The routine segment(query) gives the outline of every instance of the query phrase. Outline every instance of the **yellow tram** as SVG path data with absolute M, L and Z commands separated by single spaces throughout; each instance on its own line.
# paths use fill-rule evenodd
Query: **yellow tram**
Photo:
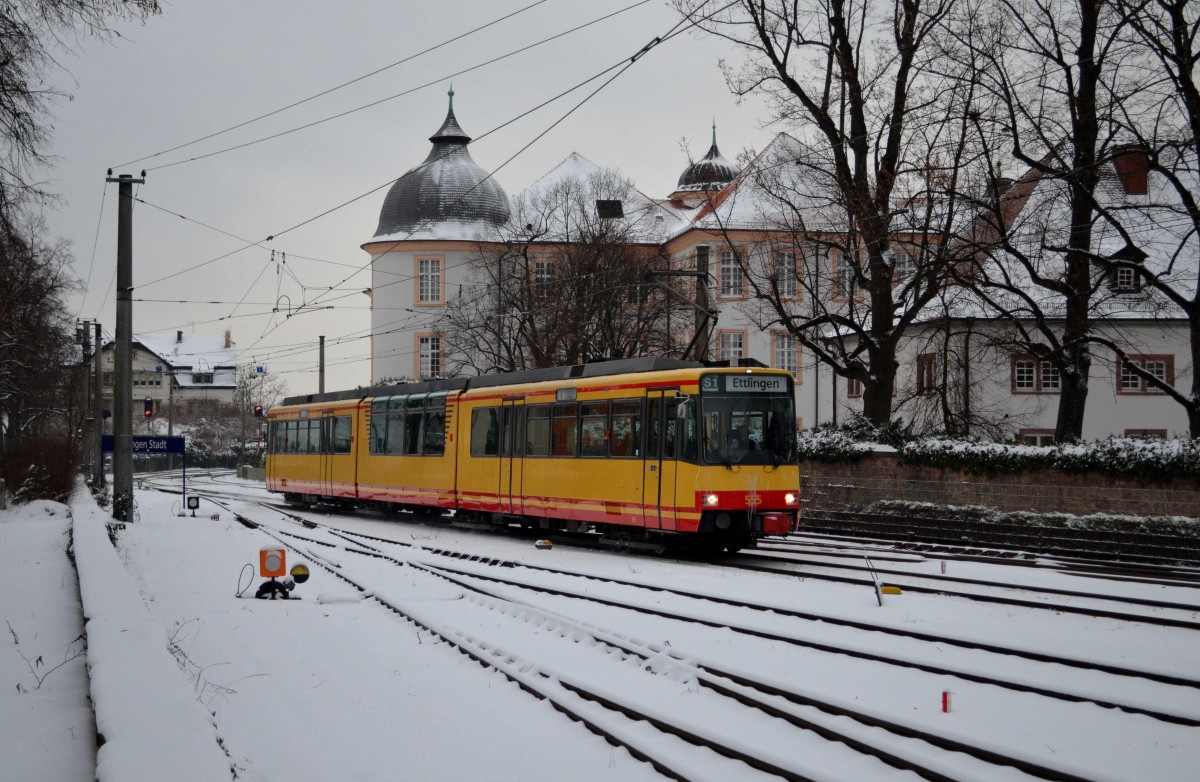
M 784 535 L 795 522 L 799 497 L 792 376 L 785 371 L 753 366 L 708 365 L 663 359 L 630 359 L 583 365 L 292 398 L 269 412 L 267 488 L 295 502 L 337 501 L 390 507 L 454 509 L 458 518 L 502 524 L 518 521 L 548 529 L 596 529 L 627 542 L 666 543 L 685 537 L 736 550 L 764 535 Z

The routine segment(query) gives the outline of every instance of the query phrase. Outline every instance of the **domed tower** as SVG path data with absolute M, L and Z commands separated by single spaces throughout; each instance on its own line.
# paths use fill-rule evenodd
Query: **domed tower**
M 444 238 L 465 239 L 486 238 L 491 228 L 506 223 L 510 214 L 509 199 L 499 183 L 473 160 L 467 148 L 471 140 L 458 123 L 453 108 L 454 91 L 450 89 L 448 114 L 438 131 L 429 140 L 434 144 L 426 159 L 397 180 L 389 190 L 380 213 L 379 223 L 372 242 L 388 239 L 404 241 L 416 238 Z
M 689 207 L 699 206 L 713 196 L 736 178 L 739 171 L 722 156 L 717 146 L 715 120 L 712 130 L 712 144 L 704 158 L 689 165 L 680 176 L 675 191 L 669 196 L 670 200 L 680 202 Z
M 425 160 L 395 181 L 385 197 L 374 236 L 361 247 L 372 256 L 371 321 L 372 383 L 403 378 L 417 379 L 443 376 L 446 371 L 444 340 L 437 328 L 447 304 L 447 292 L 453 292 L 468 279 L 472 266 L 480 261 L 479 244 L 497 240 L 497 229 L 510 219 L 510 202 L 501 185 L 473 160 L 467 148 L 471 140 L 455 118 L 451 88 L 447 116 L 430 140 L 433 146 Z M 398 313 L 417 313 L 404 318 Z

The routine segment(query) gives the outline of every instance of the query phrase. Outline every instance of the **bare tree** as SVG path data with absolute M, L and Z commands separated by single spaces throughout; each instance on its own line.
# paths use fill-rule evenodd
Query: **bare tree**
M 1137 106 L 1145 81 L 1138 77 L 1140 54 L 1123 43 L 1127 21 L 1109 0 L 998 0 L 992 7 L 1000 13 L 967 15 L 956 21 L 971 30 L 972 56 L 979 67 L 971 76 L 982 88 L 974 123 L 986 157 L 989 180 L 1003 181 L 1004 167 L 1014 157 L 1028 172 L 1007 191 L 993 190 L 980 200 L 980 217 L 964 237 L 977 253 L 960 280 L 969 285 L 993 315 L 1008 323 L 1013 349 L 1050 363 L 1061 383 L 1055 436 L 1058 441 L 1078 440 L 1082 435 L 1095 333 L 1094 319 L 1103 299 L 1101 236 L 1130 236 L 1119 215 L 1108 207 L 1100 185 L 1102 172 L 1121 152 L 1120 106 Z
M 18 204 L 49 199 L 50 194 L 37 179 L 40 169 L 48 163 L 46 149 L 50 133 L 49 103 L 65 94 L 46 84 L 46 75 L 57 63 L 56 57 L 68 50 L 72 38 L 83 34 L 105 38 L 115 35 L 109 24 L 112 19 L 143 19 L 159 12 L 158 0 L 9 0 L 0 9 L 0 215 L 9 215 Z
M 448 303 L 444 327 L 450 373 L 508 371 L 569 364 L 592 359 L 636 356 L 666 350 L 666 314 L 672 305 L 656 292 L 646 273 L 664 265 L 655 236 L 654 205 L 612 170 L 601 170 L 582 176 L 568 176 L 543 187 L 535 186 L 514 200 L 512 220 L 485 244 L 479 245 L 471 278 Z
M 74 342 L 74 324 L 63 301 L 76 283 L 69 273 L 70 256 L 63 243 L 48 246 L 38 238 L 42 233 L 41 222 L 22 224 L 0 223 L 0 445 L 3 452 L 14 452 L 23 439 L 52 431 L 64 435 L 76 428 L 68 418 L 71 394 L 77 394 L 77 383 L 72 382 L 72 368 L 79 360 Z
M 233 401 L 233 412 L 239 425 L 239 432 L 237 452 L 239 470 L 244 461 L 247 442 L 260 442 L 265 433 L 265 411 L 280 401 L 286 395 L 286 382 L 283 377 L 264 371 L 260 372 L 258 366 L 246 364 L 237 366 L 237 378 Z M 255 408 L 261 408 L 262 417 L 254 417 Z M 248 421 L 252 428 L 248 431 Z
M 1136 140 L 1136 154 L 1144 154 L 1150 169 L 1166 181 L 1174 197 L 1171 202 L 1147 203 L 1141 217 L 1157 230 L 1142 232 L 1138 244 L 1157 240 L 1171 244 L 1158 250 L 1159 263 L 1153 263 L 1154 247 L 1142 251 L 1140 246 L 1105 264 L 1107 273 L 1115 275 L 1121 266 L 1130 270 L 1135 287 L 1149 287 L 1166 302 L 1172 313 L 1181 313 L 1187 322 L 1192 386 L 1182 391 L 1134 363 L 1124 364 L 1151 385 L 1170 396 L 1187 410 L 1190 436 L 1200 438 L 1200 263 L 1196 262 L 1200 222 L 1200 99 L 1196 70 L 1200 57 L 1200 4 L 1194 0 L 1117 0 L 1122 15 L 1130 21 L 1133 41 L 1147 51 L 1146 68 L 1158 79 L 1151 78 L 1145 92 L 1153 99 L 1123 108 L 1123 124 Z M 1113 344 L 1122 362 L 1128 358 Z
M 899 364 L 896 356 L 906 333 L 946 284 L 949 240 L 955 227 L 960 182 L 975 153 L 967 139 L 974 83 L 944 70 L 958 61 L 943 57 L 943 48 L 952 44 L 943 26 L 958 0 L 904 0 L 894 3 L 836 0 L 741 0 L 730 5 L 714 1 L 676 0 L 676 7 L 699 26 L 742 47 L 749 57 L 743 68 L 726 68 L 726 79 L 735 94 L 764 93 L 773 101 L 776 120 L 797 127 L 800 138 L 794 148 L 754 169 L 755 185 L 768 194 L 769 209 L 759 217 L 776 238 L 757 269 L 753 258 L 743 258 L 757 306 L 751 317 L 763 329 L 778 324 L 839 375 L 863 385 L 864 416 L 875 425 L 885 425 L 892 416 Z M 798 257 L 779 262 L 777 252 L 795 252 Z

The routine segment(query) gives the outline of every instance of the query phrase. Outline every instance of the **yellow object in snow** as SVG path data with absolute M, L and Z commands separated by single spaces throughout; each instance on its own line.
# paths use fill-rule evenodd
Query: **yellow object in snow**
M 535 547 L 541 549 L 550 549 L 553 545 L 552 541 L 545 539 L 540 539 L 535 542 Z
M 902 590 L 899 586 L 891 585 L 883 585 L 881 588 L 881 592 L 884 594 L 897 595 L 902 594 Z

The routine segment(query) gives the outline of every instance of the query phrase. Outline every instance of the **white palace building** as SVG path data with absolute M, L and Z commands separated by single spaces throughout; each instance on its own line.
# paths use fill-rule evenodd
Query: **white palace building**
M 720 313 L 707 350 L 713 360 L 748 358 L 795 373 L 798 429 L 839 421 L 862 408 L 862 389 L 818 362 L 779 326 L 758 327 L 765 321 L 746 281 L 757 263 L 769 265 L 799 313 L 812 306 L 798 280 L 803 275 L 826 275 L 826 306 L 853 306 L 863 295 L 839 269 L 834 253 L 817 245 L 783 248 L 764 215 L 772 208 L 757 174 L 805 153 L 802 143 L 782 132 L 742 171 L 724 159 L 716 146 L 715 132 L 708 155 L 684 169 L 675 192 L 655 199 L 633 191 L 624 210 L 636 209 L 647 232 L 638 240 L 650 243 L 672 268 L 710 271 L 709 300 Z M 383 202 L 375 234 L 361 246 L 372 257 L 372 382 L 445 375 L 449 363 L 442 331 L 448 300 L 481 261 L 481 245 L 497 241 L 497 229 L 509 221 L 515 207 L 499 183 L 471 158 L 468 136 L 455 117 L 452 92 L 449 113 L 432 137 L 430 155 L 395 182 Z M 928 420 L 935 395 L 953 385 L 953 400 L 992 424 L 987 435 L 1044 443 L 1053 437 L 1060 381 L 1053 366 L 1040 357 L 984 348 L 989 330 L 1001 328 L 961 295 L 945 297 L 939 309 L 910 330 L 899 355 L 895 415 L 908 421 Z M 1135 279 L 1114 280 L 1111 297 L 1100 307 L 1094 329 L 1123 347 L 1129 358 L 1178 389 L 1191 388 L 1188 321 L 1145 297 Z M 1123 368 L 1116 356 L 1094 349 L 1084 432 L 1085 440 L 1113 435 L 1187 435 L 1188 419 L 1182 406 Z M 1102 177 L 1106 196 L 1119 203 L 1134 202 L 1161 187 L 1152 173 L 1111 170 Z M 1013 213 L 1053 210 L 1047 184 L 1029 173 L 1014 184 L 1007 208 Z M 574 152 L 533 187 L 572 177 L 586 178 L 602 169 Z M 845 231 L 833 220 L 823 220 L 816 206 L 805 224 L 815 233 Z M 901 280 L 919 260 L 897 254 L 895 276 Z M 1197 257 L 1194 247 L 1186 270 L 1195 284 Z

